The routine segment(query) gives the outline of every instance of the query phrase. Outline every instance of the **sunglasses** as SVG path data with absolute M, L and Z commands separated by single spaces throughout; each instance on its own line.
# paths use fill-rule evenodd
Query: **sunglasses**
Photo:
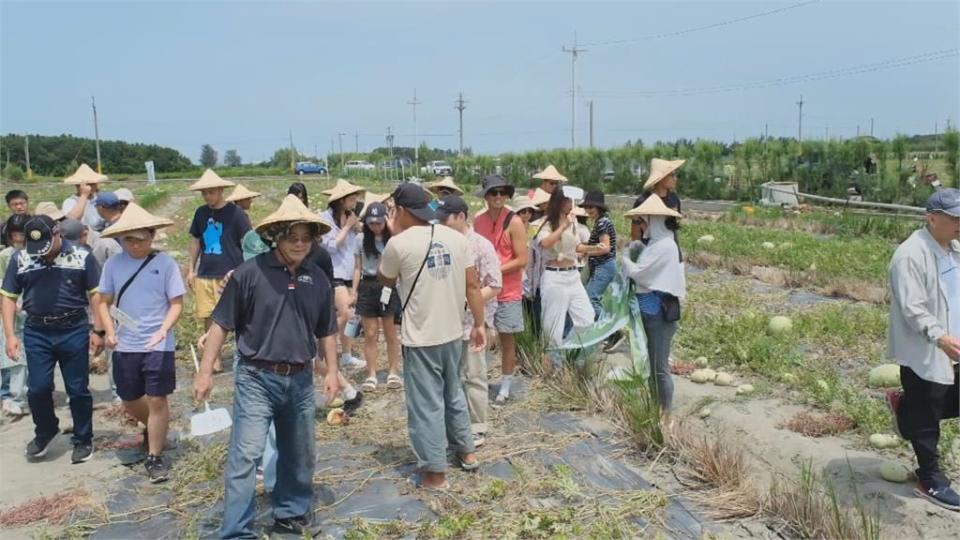
M 488 192 L 489 195 L 496 197 L 510 197 L 510 191 L 506 189 L 493 189 Z

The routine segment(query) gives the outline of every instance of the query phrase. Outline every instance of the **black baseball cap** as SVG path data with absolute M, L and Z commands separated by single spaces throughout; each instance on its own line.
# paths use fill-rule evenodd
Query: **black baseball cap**
M 368 224 L 377 223 L 384 223 L 386 219 L 387 209 L 383 203 L 375 202 L 369 206 L 364 213 L 364 222 Z
M 59 227 L 56 221 L 46 215 L 37 215 L 30 218 L 24 226 L 25 241 L 26 241 L 25 249 L 28 254 L 42 256 L 48 254 L 52 248 L 54 235 L 59 234 Z
M 396 188 L 391 197 L 392 197 L 397 207 L 403 208 L 422 221 L 429 222 L 436 219 L 436 215 L 431 205 L 433 198 L 428 192 L 418 185 L 411 183 L 403 183 Z
M 436 211 L 437 217 L 441 221 L 452 215 L 463 213 L 469 216 L 469 207 L 462 197 L 455 195 L 450 195 L 440 200 Z

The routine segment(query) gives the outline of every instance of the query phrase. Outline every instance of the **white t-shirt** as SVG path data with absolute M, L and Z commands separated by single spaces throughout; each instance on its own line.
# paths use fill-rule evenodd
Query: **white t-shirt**
M 955 251 L 947 252 L 945 251 L 937 256 L 938 271 L 940 275 L 940 280 L 944 283 L 947 293 L 948 317 L 948 334 L 952 336 L 960 336 L 960 258 Z
M 382 255 L 380 271 L 386 278 L 398 278 L 397 289 L 402 306 L 414 289 L 402 317 L 401 342 L 405 347 L 427 347 L 462 340 L 464 308 L 466 300 L 466 269 L 475 265 L 469 254 L 466 237 L 443 225 L 412 227 L 392 237 L 388 242 Z M 422 263 L 423 269 L 415 285 L 414 280 Z M 433 227 L 433 241 L 429 241 Z M 427 257 L 427 244 L 431 246 Z

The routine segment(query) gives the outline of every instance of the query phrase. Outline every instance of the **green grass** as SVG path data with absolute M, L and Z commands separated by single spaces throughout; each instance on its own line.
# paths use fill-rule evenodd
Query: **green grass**
M 922 224 L 921 220 L 914 217 L 889 217 L 870 215 L 840 209 L 833 211 L 819 209 L 814 211 L 797 214 L 776 208 L 741 205 L 734 208 L 721 219 L 726 222 L 759 226 L 773 226 L 790 230 L 822 233 L 851 238 L 859 238 L 865 236 L 873 236 L 897 243 L 901 242 Z

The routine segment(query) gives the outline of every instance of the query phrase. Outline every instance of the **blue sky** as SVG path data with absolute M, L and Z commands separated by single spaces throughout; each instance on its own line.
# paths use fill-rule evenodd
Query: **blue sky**
M 960 72 L 957 55 L 928 62 L 834 78 L 754 88 L 752 83 L 884 62 L 960 47 L 960 3 L 953 1 L 821 1 L 753 19 L 667 37 L 637 39 L 709 25 L 800 3 L 731 1 L 615 2 L 179 2 L 3 2 L 0 10 L 0 132 L 93 135 L 89 96 L 97 96 L 101 138 L 170 145 L 197 161 L 201 144 L 212 143 L 220 153 L 236 148 L 245 161 L 264 160 L 287 141 L 290 128 L 300 152 L 325 154 L 342 131 L 344 150 L 353 149 L 357 132 L 361 151 L 384 145 L 385 128 L 392 125 L 398 146 L 414 143 L 411 97 L 417 89 L 419 138 L 434 146 L 456 148 L 457 117 L 453 102 L 461 90 L 468 103 L 464 115 L 465 145 L 486 153 L 562 147 L 570 145 L 570 55 L 560 52 L 575 36 L 589 50 L 578 59 L 577 143 L 587 145 L 587 99 L 594 98 L 595 144 L 605 148 L 640 138 L 649 142 L 681 137 L 732 140 L 762 134 L 766 122 L 771 135 L 796 135 L 798 96 L 804 95 L 804 137 L 847 136 L 868 132 L 873 117 L 877 136 L 942 130 L 947 117 L 960 123 Z M 716 88 L 691 95 L 676 95 L 678 90 Z

